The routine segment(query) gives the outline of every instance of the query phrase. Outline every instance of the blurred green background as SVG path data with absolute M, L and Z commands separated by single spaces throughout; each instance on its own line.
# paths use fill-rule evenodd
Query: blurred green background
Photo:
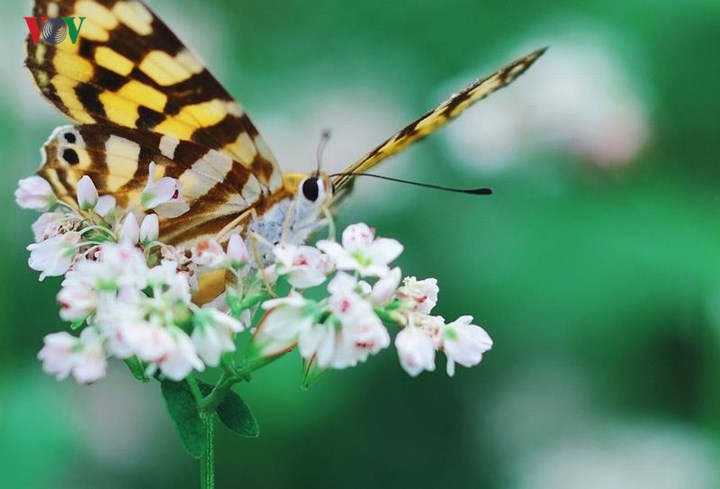
M 676 2 L 545 0 L 510 2 L 471 0 L 420 1 L 240 0 L 156 0 L 149 3 L 203 59 L 248 110 L 285 168 L 312 170 L 322 128 L 334 131 L 324 160 L 328 170 L 338 170 L 468 81 L 540 46 L 552 47 L 530 72 L 511 87 L 474 108 L 451 127 L 381 167 L 379 173 L 446 185 L 495 187 L 496 195 L 476 198 L 372 181 L 360 181 L 338 218 L 339 226 L 363 220 L 407 245 L 400 263 L 405 273 L 439 278 L 441 293 L 437 312 L 449 319 L 468 313 L 492 335 L 496 345 L 479 366 L 447 378 L 441 358 L 436 371 L 411 380 L 400 368 L 392 348 L 355 369 L 328 373 L 308 391 L 300 389 L 300 360 L 294 355 L 267 368 L 239 390 L 258 416 L 262 434 L 258 440 L 239 439 L 219 428 L 218 486 L 225 488 L 662 488 L 720 488 L 720 191 L 720 56 L 720 3 L 714 0 Z M 1 1 L 0 143 L 5 176 L 0 181 L 2 324 L 0 328 L 0 487 L 44 488 L 197 488 L 197 464 L 184 454 L 164 409 L 157 384 L 140 385 L 117 363 L 106 381 L 85 388 L 45 376 L 36 357 L 44 335 L 62 328 L 55 304 L 58 280 L 40 282 L 26 264 L 33 212 L 17 210 L 12 196 L 17 180 L 37 169 L 40 145 L 64 119 L 39 97 L 21 63 L 29 2 Z

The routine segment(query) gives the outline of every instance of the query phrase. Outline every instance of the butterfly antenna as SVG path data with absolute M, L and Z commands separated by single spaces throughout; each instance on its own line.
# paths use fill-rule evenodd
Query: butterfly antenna
M 395 178 L 382 175 L 363 173 L 338 173 L 329 176 L 332 177 L 341 176 L 364 177 L 370 177 L 393 182 L 406 184 L 421 187 L 445 191 L 449 192 L 476 195 L 491 195 L 493 192 L 491 188 L 485 187 L 467 189 L 443 186 Z
M 322 163 L 322 159 L 323 155 L 331 136 L 331 133 L 329 129 L 324 129 L 321 134 L 321 138 L 317 150 L 316 158 L 317 160 L 317 166 L 315 174 L 316 178 L 320 175 Z

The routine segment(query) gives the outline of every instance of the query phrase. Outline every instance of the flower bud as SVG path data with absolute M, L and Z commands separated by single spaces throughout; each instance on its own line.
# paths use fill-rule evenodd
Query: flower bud
M 231 263 L 234 268 L 239 268 L 243 265 L 248 263 L 249 254 L 247 247 L 239 234 L 235 234 L 230 237 L 228 244 L 226 253 L 231 262 Z
M 88 210 L 94 207 L 98 200 L 98 193 L 93 181 L 86 175 L 79 180 L 77 187 L 77 200 L 79 205 L 82 210 Z
M 21 208 L 38 210 L 43 211 L 48 210 L 57 200 L 53 192 L 49 183 L 41 177 L 37 176 L 33 176 L 19 181 L 17 189 L 15 193 L 15 198 L 17 203 Z
M 159 233 L 159 227 L 158 216 L 155 214 L 147 214 L 144 218 L 140 227 L 140 240 L 143 245 L 147 244 L 158 239 Z
M 125 219 L 120 232 L 120 241 L 126 243 L 135 244 L 138 242 L 140 235 L 140 230 L 136 219 L 133 213 L 129 213 Z

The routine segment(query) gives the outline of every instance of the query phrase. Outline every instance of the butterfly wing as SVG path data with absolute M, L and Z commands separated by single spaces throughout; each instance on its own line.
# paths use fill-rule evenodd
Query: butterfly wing
M 354 174 L 366 172 L 388 157 L 400 151 L 446 124 L 472 105 L 498 90 L 508 85 L 524 72 L 545 52 L 546 48 L 535 51 L 505 66 L 489 77 L 477 80 L 458 93 L 453 95 L 439 106 L 408 125 L 344 170 L 341 174 L 333 178 L 333 184 L 338 192 L 343 191 L 352 180 Z
M 106 124 L 151 131 L 215 149 L 230 156 L 238 165 L 252 172 L 264 187 L 275 189 L 282 185 L 281 175 L 273 156 L 244 110 L 163 22 L 140 0 L 35 0 L 34 16 L 74 16 L 79 29 L 79 37 L 75 45 L 68 39 L 54 46 L 41 41 L 36 44 L 28 36 L 26 64 L 42 93 L 58 108 L 77 122 L 88 124 Z M 80 26 L 80 17 L 85 17 Z
M 192 142 L 153 132 L 113 126 L 91 124 L 76 126 L 63 126 L 56 129 L 42 148 L 44 160 L 38 174 L 47 180 L 58 197 L 70 204 L 74 202 L 77 183 L 85 175 L 90 177 L 101 195 L 110 194 L 116 197 L 122 207 L 136 208 L 140 205 L 142 192 L 148 180 L 150 162 L 156 165 L 154 180 L 165 176 L 178 179 L 182 185 L 183 199 L 191 206 L 188 212 L 171 220 L 160 220 L 163 240 L 169 243 L 186 243 L 204 236 L 213 236 L 235 219 L 256 204 L 266 190 L 251 171 L 237 164 L 228 155 Z

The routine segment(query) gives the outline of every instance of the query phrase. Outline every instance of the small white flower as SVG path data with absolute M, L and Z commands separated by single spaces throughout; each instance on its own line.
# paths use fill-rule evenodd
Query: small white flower
M 482 360 L 483 353 L 491 349 L 493 343 L 486 331 L 477 325 L 471 324 L 473 319 L 472 316 L 462 316 L 455 321 L 446 325 L 442 330 L 443 345 L 443 349 L 447 357 L 447 372 L 450 377 L 454 374 L 455 366 L 455 362 L 468 368 L 477 364 Z
M 403 284 L 398 290 L 398 297 L 406 303 L 410 310 L 424 314 L 429 314 L 436 304 L 439 290 L 436 279 L 432 278 L 422 280 L 418 280 L 414 277 L 407 277 L 403 280 Z
M 80 240 L 80 234 L 76 232 L 68 232 L 68 233 L 56 236 L 39 243 L 35 243 L 28 246 L 27 250 L 31 252 L 28 262 L 29 266 L 34 270 L 41 272 L 39 280 L 43 281 L 46 276 L 60 276 L 67 272 L 71 265 L 73 259 L 77 253 L 77 244 Z
M 249 253 L 247 247 L 242 238 L 239 234 L 233 234 L 230 238 L 228 242 L 226 254 L 230 260 L 231 264 L 234 268 L 239 268 L 249 262 Z
M 424 370 L 431 371 L 435 371 L 435 355 L 436 351 L 433 342 L 424 331 L 419 328 L 413 326 L 409 326 L 400 331 L 395 338 L 395 345 L 397 349 L 401 365 L 406 372 L 413 377 L 417 376 Z
M 60 332 L 47 335 L 44 339 L 44 346 L 39 352 L 38 357 L 43 363 L 43 370 L 50 375 L 54 375 L 61 380 L 67 378 L 75 365 L 77 351 L 80 347 L 79 340 L 66 332 Z
M 401 279 L 401 272 L 400 268 L 396 267 L 386 275 L 378 280 L 373 286 L 370 294 L 375 303 L 379 305 L 384 305 L 391 301 L 395 294 Z
M 70 321 L 75 321 L 84 319 L 90 315 L 94 310 L 97 304 L 97 291 L 95 287 L 90 284 L 84 276 L 76 271 L 70 271 L 62 283 L 62 288 L 58 294 L 57 299 L 60 306 L 60 315 L 63 320 Z
M 157 240 L 159 235 L 159 222 L 157 214 L 147 214 L 143 219 L 142 223 L 140 227 L 140 240 L 143 245 L 146 245 L 152 242 Z
M 66 379 L 71 373 L 77 382 L 84 384 L 93 382 L 105 376 L 107 364 L 101 338 L 93 328 L 87 328 L 81 333 L 80 338 L 76 338 L 66 332 L 55 333 L 46 336 L 44 340 L 44 347 L 40 350 L 38 357 L 43 363 L 43 368 L 46 373 L 54 375 L 59 379 Z
M 94 328 L 85 328 L 80 335 L 80 340 L 82 344 L 82 352 L 73 370 L 73 376 L 78 383 L 85 384 L 93 382 L 105 377 L 107 368 L 106 352 L 103 346 L 102 338 Z
M 39 243 L 48 239 L 67 232 L 79 230 L 81 226 L 81 218 L 74 214 L 66 214 L 59 212 L 45 212 L 33 223 L 32 228 L 35 242 Z
M 39 176 L 32 176 L 19 181 L 17 190 L 15 192 L 15 198 L 17 203 L 21 208 L 38 210 L 43 211 L 47 210 L 57 202 L 57 198 L 54 194 L 50 185 L 46 180 Z
M 295 246 L 288 244 L 279 244 L 272 250 L 277 260 L 276 266 L 276 270 L 279 275 L 285 276 L 290 284 L 294 287 L 302 289 L 319 285 L 325 281 L 327 274 L 332 271 L 332 264 L 328 256 L 323 254 L 315 248 L 308 246 Z
M 185 333 L 175 327 L 170 334 L 173 336 L 174 344 L 157 363 L 163 374 L 172 380 L 177 381 L 183 380 L 186 377 L 194 370 L 203 371 L 205 367 L 201 360 L 196 353 L 195 348 L 190 338 Z
M 199 357 L 203 360 L 206 365 L 215 366 L 219 364 L 222 353 L 235 351 L 235 347 L 234 338 L 235 334 L 245 329 L 244 325 L 239 321 L 212 308 L 205 308 L 195 314 L 195 326 L 192 333 L 191 338 Z
M 214 239 L 209 238 L 201 241 L 194 245 L 192 249 L 192 259 L 197 265 L 204 266 L 211 268 L 220 268 L 224 266 L 227 260 L 227 257 L 221 245 Z
M 328 240 L 320 240 L 316 246 L 330 256 L 339 270 L 356 270 L 365 276 L 375 276 L 382 277 L 390 271 L 388 264 L 402 253 L 403 247 L 397 240 L 385 238 L 375 238 L 374 231 L 365 224 L 361 223 L 348 226 L 342 233 L 342 246 L 336 242 Z
M 130 244 L 137 244 L 139 240 L 140 236 L 140 229 L 136 218 L 133 213 L 129 213 L 125 218 L 121 227 L 119 235 L 119 241 Z
M 86 210 L 92 209 L 98 201 L 98 192 L 93 182 L 89 176 L 85 175 L 79 181 L 77 185 L 77 202 L 81 210 Z
M 268 300 L 263 303 L 262 308 L 268 310 L 256 330 L 253 341 L 259 349 L 262 356 L 273 356 L 292 348 L 297 342 L 300 331 L 310 329 L 315 322 L 314 318 L 313 303 L 305 299 L 294 291 L 288 297 Z
M 143 206 L 148 209 L 154 209 L 161 217 L 172 218 L 177 217 L 188 211 L 189 207 L 182 197 L 182 185 L 177 179 L 168 177 L 162 177 L 156 183 L 154 180 L 156 166 L 154 162 L 149 163 L 149 172 L 148 181 L 141 196 L 141 202 Z
M 366 360 L 370 354 L 376 353 L 390 344 L 390 337 L 385 327 L 375 314 L 371 303 L 366 299 L 357 293 L 358 283 L 354 278 L 340 271 L 328 285 L 328 290 L 331 294 L 328 304 L 328 309 L 339 322 L 339 329 L 324 328 L 320 337 L 316 329 L 312 342 L 317 351 L 317 364 L 322 368 L 329 367 L 340 369 L 355 365 Z M 309 345 L 306 350 L 312 349 Z

